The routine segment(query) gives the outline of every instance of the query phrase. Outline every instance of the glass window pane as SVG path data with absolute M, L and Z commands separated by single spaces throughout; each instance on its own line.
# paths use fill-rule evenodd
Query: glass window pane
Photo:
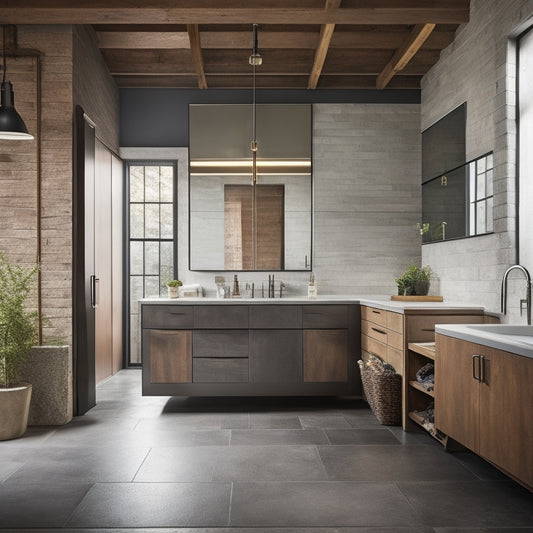
M 487 169 L 493 169 L 493 154 L 489 154 L 486 158 L 487 161 L 486 165 Z
M 159 276 L 159 242 L 145 242 L 145 268 L 144 275 L 154 275 Z
M 477 173 L 480 174 L 485 172 L 486 170 L 486 158 L 482 158 L 478 160 L 477 165 Z
M 130 237 L 135 239 L 140 238 L 144 238 L 144 204 L 130 204 Z
M 488 170 L 486 174 L 486 195 L 488 196 L 492 196 L 493 194 L 493 170 Z
M 161 204 L 161 232 L 160 239 L 173 239 L 173 216 L 174 210 L 172 204 Z
M 160 197 L 159 191 L 160 189 L 159 166 L 146 166 L 145 169 L 145 202 L 160 202 Z
M 475 223 L 475 217 L 476 213 L 475 206 L 476 208 L 475 203 L 471 203 L 469 207 L 469 228 L 468 235 L 473 236 L 471 235 L 475 235 L 476 228 Z
M 476 188 L 475 190 L 476 184 L 476 183 L 475 163 L 471 163 L 468 168 L 469 191 L 470 199 L 471 201 L 475 200 Z
M 490 232 L 494 231 L 493 226 L 493 198 L 491 197 L 492 198 L 488 198 L 486 204 L 487 204 L 486 211 L 486 232 Z
M 131 241 L 130 244 L 130 275 L 143 275 L 144 273 L 143 253 L 144 247 L 144 243 L 137 241 Z
M 139 315 L 135 314 L 130 316 L 130 363 L 141 363 L 140 337 Z
M 147 298 L 154 297 L 160 297 L 159 276 L 146 276 L 145 279 L 145 294 Z
M 130 202 L 144 202 L 144 166 L 129 166 L 129 178 L 130 198 Z
M 160 175 L 161 185 L 160 194 L 161 202 L 173 202 L 173 192 L 174 172 L 174 168 L 170 166 L 161 166 L 160 169 Z
M 132 313 L 137 313 L 139 310 L 137 301 L 145 296 L 143 292 L 144 287 L 143 276 L 130 276 L 130 309 Z
M 173 242 L 161 242 L 160 251 L 160 275 L 162 283 L 174 278 L 173 257 Z
M 486 194 L 485 193 L 485 174 L 479 174 L 477 177 L 477 194 L 476 199 L 478 199 L 485 198 Z
M 486 201 L 482 201 L 477 203 L 477 212 L 476 216 L 477 222 L 477 234 L 482 234 L 486 232 Z
M 145 238 L 155 239 L 160 238 L 160 204 L 145 204 Z

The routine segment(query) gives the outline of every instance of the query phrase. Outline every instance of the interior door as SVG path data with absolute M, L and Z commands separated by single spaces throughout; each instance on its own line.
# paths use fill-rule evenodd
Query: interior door
M 73 361 L 74 383 L 74 414 L 82 415 L 96 404 L 95 383 L 95 317 L 96 279 L 94 267 L 94 188 L 95 166 L 95 132 L 94 125 L 84 113 L 79 105 L 76 109 L 76 170 L 73 185 L 74 206 L 73 217 L 73 308 L 74 312 L 73 323 Z

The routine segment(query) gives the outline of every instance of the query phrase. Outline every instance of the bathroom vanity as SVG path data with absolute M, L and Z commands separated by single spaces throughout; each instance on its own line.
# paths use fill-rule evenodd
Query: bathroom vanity
M 533 326 L 492 326 L 437 326 L 436 342 L 435 383 L 435 421 L 438 429 L 493 464 L 533 491 L 533 427 L 531 423 L 531 409 L 533 405 Z
M 270 396 L 361 395 L 361 384 L 357 360 L 360 356 L 360 307 L 357 302 L 333 300 L 277 299 L 238 300 L 234 299 L 207 299 L 141 301 L 143 376 L 143 395 L 227 396 Z

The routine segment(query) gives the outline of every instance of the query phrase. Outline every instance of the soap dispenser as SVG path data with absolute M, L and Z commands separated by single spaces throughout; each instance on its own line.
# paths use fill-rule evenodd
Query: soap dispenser
M 317 295 L 317 287 L 315 283 L 315 278 L 313 274 L 311 274 L 308 286 L 308 299 L 316 299 Z

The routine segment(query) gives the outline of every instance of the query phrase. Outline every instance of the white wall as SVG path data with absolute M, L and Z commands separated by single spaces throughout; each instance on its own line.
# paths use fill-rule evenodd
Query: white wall
M 422 263 L 431 265 L 439 275 L 441 292 L 445 299 L 481 305 L 492 311 L 499 311 L 499 294 L 501 277 L 506 268 L 516 261 L 515 229 L 516 219 L 516 145 L 515 96 L 516 68 L 513 38 L 519 34 L 533 15 L 533 2 L 521 0 L 472 0 L 470 21 L 459 28 L 455 41 L 441 53 L 441 58 L 422 80 L 422 131 L 463 102 L 467 102 L 466 152 L 468 161 L 490 151 L 494 151 L 495 170 L 494 181 L 494 234 L 455 241 L 423 245 L 422 250 Z M 510 280 L 510 314 L 503 320 L 522 323 L 524 319 L 517 316 L 518 301 L 524 291 L 524 281 Z

